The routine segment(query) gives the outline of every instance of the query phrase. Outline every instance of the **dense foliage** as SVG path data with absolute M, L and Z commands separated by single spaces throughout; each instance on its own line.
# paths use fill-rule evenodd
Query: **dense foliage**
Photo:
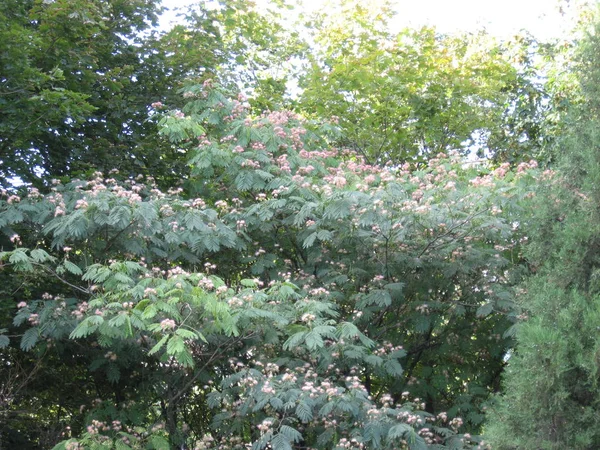
M 539 200 L 535 202 L 535 215 L 527 220 L 531 222 L 529 235 L 532 242 L 528 247 L 527 258 L 535 268 L 535 273 L 526 284 L 520 302 L 528 319 L 519 327 L 517 351 L 511 356 L 505 376 L 503 394 L 491 412 L 489 432 L 497 448 L 593 449 L 600 445 L 598 417 L 598 357 L 599 353 L 598 328 L 600 324 L 598 287 L 598 207 L 600 163 L 597 146 L 598 138 L 598 84 L 600 80 L 598 25 L 595 25 L 581 46 L 578 58 L 578 72 L 584 101 L 571 111 L 567 122 L 568 132 L 560 141 L 558 163 L 560 176 L 540 188 Z
M 6 186 L 14 176 L 41 188 L 47 180 L 56 177 L 90 174 L 95 170 L 107 171 L 116 168 L 129 175 L 153 175 L 163 185 L 170 185 L 181 172 L 184 162 L 171 146 L 164 145 L 156 139 L 156 124 L 148 116 L 150 103 L 164 102 L 176 107 L 180 103 L 177 91 L 186 77 L 214 76 L 233 84 L 243 82 L 284 55 L 262 56 L 265 48 L 278 46 L 285 39 L 290 42 L 284 49 L 294 55 L 293 37 L 285 35 L 269 19 L 249 10 L 245 1 L 227 1 L 218 8 L 201 2 L 187 14 L 185 22 L 160 36 L 154 28 L 160 9 L 157 0 L 111 1 L 87 0 L 34 1 L 8 0 L 0 5 L 0 40 L 3 44 L 0 60 L 0 157 L 3 163 L 0 169 L 0 182 Z M 244 66 L 251 66 L 245 77 L 235 74 Z
M 119 2 L 79 1 L 59 1 L 53 2 L 8 0 L 0 5 L 0 35 L 3 45 L 0 62 L 1 73 L 0 100 L 2 111 L 0 147 L 3 164 L 0 174 L 4 185 L 11 176 L 18 176 L 29 182 L 38 182 L 40 174 L 57 176 L 98 165 L 105 168 L 114 154 L 123 154 L 125 161 L 133 159 L 146 134 L 147 97 L 157 96 L 156 84 L 148 72 L 152 65 L 142 61 L 144 50 L 138 35 L 157 19 L 156 1 Z
M 251 118 L 240 100 L 229 100 L 208 82 L 188 89 L 185 111 L 165 114 L 163 133 L 188 150 L 191 171 L 186 188 L 163 193 L 148 180 L 106 178 L 99 173 L 90 181 L 57 182 L 46 197 L 33 188 L 23 199 L 7 193 L 2 222 L 16 248 L 3 254 L 11 278 L 55 278 L 53 292 L 32 291 L 31 301 L 19 303 L 15 326 L 29 325 L 19 345 L 25 350 L 65 339 L 83 340 L 97 351 L 82 355 L 93 374 L 103 374 L 121 409 L 133 404 L 155 405 L 172 440 L 178 440 L 182 416 L 197 408 L 221 408 L 214 433 L 227 446 L 230 439 L 257 441 L 283 447 L 297 441 L 329 447 L 354 438 L 367 446 L 398 446 L 400 442 L 449 442 L 455 433 L 441 425 L 446 420 L 475 430 L 482 422 L 481 403 L 497 384 L 507 346 L 502 334 L 511 326 L 512 285 L 519 280 L 517 234 L 509 212 L 515 203 L 517 188 L 507 178 L 525 182 L 524 164 L 514 176 L 502 168 L 483 176 L 460 166 L 460 158 L 439 155 L 423 170 L 366 165 L 358 155 L 326 146 L 326 137 L 307 131 L 294 113 L 282 111 Z M 108 417 L 124 425 L 152 427 L 158 417 L 125 420 L 118 408 Z M 196 437 L 207 431 L 205 420 L 186 424 Z M 110 413 L 89 406 L 96 421 Z M 162 382 L 149 393 L 146 386 L 154 380 Z M 257 429 L 249 424 L 266 422 L 272 425 Z M 340 422 L 337 428 L 322 421 Z M 442 428 L 431 428 L 434 418 Z
M 160 33 L 150 26 L 160 12 L 155 1 L 8 2 L 0 7 L 0 39 L 8 42 L 0 57 L 0 145 L 3 149 L 0 198 L 0 292 L 0 447 L 31 449 L 470 449 L 499 448 L 595 448 L 596 340 L 591 337 L 599 324 L 594 302 L 595 270 L 595 154 L 583 151 L 595 140 L 595 40 L 581 59 L 586 75 L 581 92 L 549 70 L 545 86 L 535 62 L 564 51 L 524 38 L 498 44 L 487 36 L 443 36 L 430 29 L 387 32 L 388 9 L 367 9 L 361 1 L 342 1 L 339 16 L 316 14 L 308 23 L 294 22 L 284 4 L 275 1 L 263 13 L 246 1 L 201 2 L 186 13 L 185 24 Z M 556 167 L 537 167 L 555 160 L 550 146 L 555 140 L 567 150 Z M 490 160 L 473 160 L 476 151 Z
M 337 7 L 342 13 L 317 15 L 314 40 L 319 44 L 301 84 L 305 88 L 299 101 L 305 113 L 338 116 L 344 133 L 341 144 L 353 149 L 372 162 L 425 160 L 440 152 L 455 150 L 465 153 L 474 152 L 514 163 L 526 160 L 529 155 L 537 155 L 551 138 L 550 127 L 546 127 L 548 95 L 544 87 L 539 81 L 540 73 L 531 60 L 533 48 L 542 49 L 538 43 L 527 35 L 515 37 L 513 42 L 498 42 L 487 34 L 443 36 L 431 28 L 407 29 L 392 34 L 387 26 L 391 6 L 366 8 L 361 2 L 340 0 Z

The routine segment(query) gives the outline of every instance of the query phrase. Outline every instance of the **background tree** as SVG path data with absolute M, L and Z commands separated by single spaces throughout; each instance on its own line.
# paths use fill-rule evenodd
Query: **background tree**
M 600 348 L 597 334 L 600 318 L 598 287 L 598 206 L 600 163 L 598 156 L 598 85 L 600 74 L 597 57 L 600 46 L 597 21 L 580 45 L 578 72 L 583 100 L 571 108 L 567 123 L 568 133 L 557 145 L 557 173 L 540 188 L 533 217 L 527 219 L 530 243 L 527 248 L 527 257 L 536 274 L 525 284 L 520 303 L 524 311 L 517 335 L 517 346 L 510 358 L 504 380 L 503 391 L 488 418 L 486 431 L 494 448 L 505 449 L 530 448 L 558 448 L 589 449 L 600 446 L 598 428 L 598 352 Z
M 149 88 L 140 72 L 139 34 L 156 21 L 158 9 L 155 1 L 117 2 L 100 2 L 83 0 L 74 2 L 9 1 L 2 4 L 2 40 L 5 44 L 1 64 L 2 93 L 1 100 L 2 168 L 3 185 L 10 176 L 17 176 L 28 182 L 39 182 L 42 175 L 61 176 L 71 171 L 86 170 L 93 164 L 102 166 L 118 155 L 124 166 L 133 159 L 129 150 L 135 148 L 139 135 L 143 135 Z
M 181 25 L 161 35 L 153 31 L 160 9 L 156 0 L 117 1 L 105 2 L 90 0 L 45 2 L 33 1 L 5 1 L 0 10 L 2 17 L 1 40 L 6 43 L 0 58 L 1 89 L 0 98 L 0 156 L 2 160 L 2 184 L 7 187 L 12 176 L 41 188 L 52 178 L 116 169 L 122 170 L 124 175 L 153 174 L 161 183 L 172 184 L 185 168 L 184 159 L 158 138 L 156 122 L 149 118 L 149 103 L 164 103 L 176 107 L 181 102 L 177 92 L 186 78 L 216 77 L 233 85 L 245 85 L 249 88 L 269 85 L 268 77 L 261 77 L 260 72 L 287 58 L 282 52 L 294 53 L 293 46 L 285 44 L 281 26 L 245 2 L 225 1 L 218 4 L 198 3 L 187 17 L 186 25 Z M 270 48 L 281 48 L 281 52 L 270 52 Z
M 461 36 L 443 35 L 428 27 L 391 32 L 387 24 L 392 16 L 392 6 L 389 2 L 378 8 L 360 0 L 339 1 L 335 8 L 317 15 L 312 28 L 315 51 L 300 85 L 303 89 L 299 102 L 300 110 L 323 117 L 338 116 L 344 135 L 339 144 L 355 149 L 371 162 L 426 160 L 438 152 L 454 149 L 511 162 L 527 161 L 538 153 L 547 137 L 541 127 L 548 102 L 531 52 L 536 43 L 530 37 L 518 37 L 512 42 L 500 43 L 484 32 Z

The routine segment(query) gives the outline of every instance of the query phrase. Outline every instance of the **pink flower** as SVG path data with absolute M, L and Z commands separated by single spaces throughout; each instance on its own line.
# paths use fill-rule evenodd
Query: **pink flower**
M 86 208 L 89 206 L 86 200 L 84 199 L 80 199 L 79 201 L 78 199 L 75 205 L 75 209 L 79 209 Z
M 332 185 L 333 183 L 336 187 L 340 188 L 346 185 L 347 181 L 346 181 L 345 177 L 341 176 L 335 176 L 332 181 Z
M 165 319 L 160 322 L 160 326 L 162 330 L 171 329 L 175 328 L 176 324 L 176 323 L 174 320 L 170 319 Z

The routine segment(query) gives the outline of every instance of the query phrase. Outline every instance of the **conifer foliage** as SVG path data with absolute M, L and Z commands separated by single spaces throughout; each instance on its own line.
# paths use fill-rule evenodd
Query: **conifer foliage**
M 598 26 L 581 43 L 578 74 L 584 101 L 570 112 L 567 135 L 560 142 L 557 168 L 560 175 L 543 184 L 537 197 L 535 214 L 529 218 L 527 256 L 536 273 L 525 285 L 520 301 L 524 311 L 517 335 L 517 346 L 508 363 L 503 389 L 489 415 L 486 431 L 495 448 L 502 449 L 592 449 L 600 447 L 600 439 L 598 375 L 600 344 L 598 332 L 600 325 L 600 294 L 598 281 L 600 232 L 599 228 L 600 170 L 598 106 L 600 75 Z

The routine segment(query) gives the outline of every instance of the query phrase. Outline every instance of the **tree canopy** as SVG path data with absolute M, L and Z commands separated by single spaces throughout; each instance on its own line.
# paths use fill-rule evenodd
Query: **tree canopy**
M 307 18 L 284 2 L 271 2 L 266 10 L 242 1 L 201 2 L 186 11 L 182 24 L 164 32 L 154 28 L 161 9 L 155 1 L 58 1 L 4 2 L 0 13 L 0 148 L 0 241 L 0 447 L 31 449 L 465 449 L 596 448 L 597 346 L 595 199 L 596 40 L 593 36 L 565 44 L 540 43 L 526 35 L 502 43 L 486 35 L 444 35 L 429 27 L 390 32 L 391 5 L 369 9 L 360 1 L 340 0 L 338 15 L 319 13 Z M 563 65 L 547 63 L 547 56 L 564 55 Z
M 499 43 L 485 33 L 457 36 L 440 35 L 434 28 L 407 29 L 392 34 L 387 27 L 389 4 L 379 10 L 365 7 L 362 2 L 339 1 L 342 14 L 317 16 L 314 37 L 318 47 L 302 80 L 303 92 L 299 101 L 307 115 L 338 116 L 344 137 L 340 144 L 353 149 L 372 162 L 426 160 L 438 153 L 453 150 L 492 155 L 512 162 L 522 160 L 523 155 L 536 155 L 547 136 L 541 128 L 546 94 L 543 87 L 536 79 L 536 70 L 527 59 L 529 47 L 535 44 L 528 36 L 519 37 L 512 43 Z

